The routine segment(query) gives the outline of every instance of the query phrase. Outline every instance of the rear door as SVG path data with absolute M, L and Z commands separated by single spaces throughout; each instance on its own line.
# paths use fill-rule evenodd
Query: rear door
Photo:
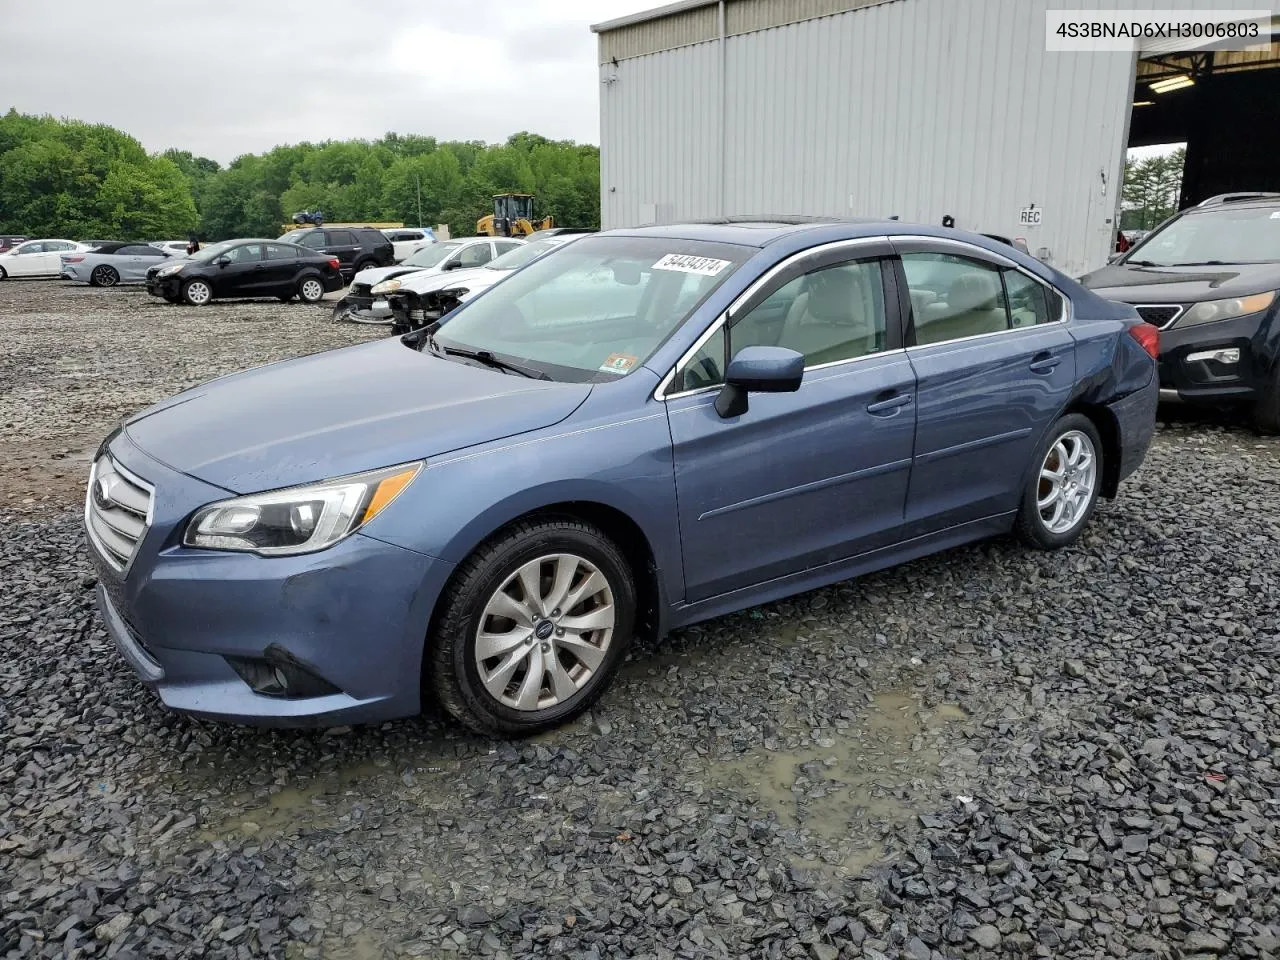
M 1067 328 L 1064 299 L 1044 283 L 1001 256 L 959 241 L 903 238 L 892 241 L 900 254 L 900 283 L 909 294 L 903 306 L 910 314 L 906 349 L 917 378 L 916 438 L 903 535 L 911 537 L 1015 510 L 1033 454 L 1043 434 L 1069 399 L 1075 383 L 1074 341 Z
M 135 244 L 119 248 L 115 254 L 116 265 L 122 280 L 137 282 L 144 279 L 149 268 L 165 259 L 164 252 L 155 247 L 144 244 Z
M 903 520 L 915 429 L 915 376 L 903 349 L 892 249 L 885 240 L 834 243 L 799 255 L 773 271 L 730 309 L 731 322 L 717 321 L 678 366 L 665 393 L 674 457 L 687 601 L 695 602 L 889 545 L 899 537 Z M 807 356 L 803 383 L 796 393 L 751 394 L 746 414 L 724 419 L 713 409 L 728 358 L 750 344 L 793 348 Z
M 271 243 L 266 245 L 265 271 L 263 293 L 276 296 L 284 296 L 295 292 L 302 251 L 292 245 Z
M 224 255 L 230 262 L 216 267 L 217 272 L 213 276 L 214 294 L 221 297 L 232 296 L 247 297 L 262 296 L 269 292 L 263 255 L 264 243 L 249 243 L 230 248 Z
M 353 231 L 348 230 L 336 229 L 325 231 L 326 241 L 323 251 L 337 257 L 340 262 L 340 269 L 346 277 L 350 277 L 354 271 L 354 265 L 357 253 L 361 250 Z

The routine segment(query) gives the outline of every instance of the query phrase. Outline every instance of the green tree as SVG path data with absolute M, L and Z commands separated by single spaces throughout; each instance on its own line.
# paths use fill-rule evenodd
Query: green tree
M 1126 229 L 1151 229 L 1177 211 L 1185 160 L 1185 149 L 1180 148 L 1168 154 L 1126 162 L 1122 199 L 1121 228 Z

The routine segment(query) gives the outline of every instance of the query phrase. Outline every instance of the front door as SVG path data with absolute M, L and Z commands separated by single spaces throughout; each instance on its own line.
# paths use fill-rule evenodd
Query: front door
M 325 231 L 326 237 L 326 243 L 321 251 L 338 258 L 340 263 L 340 269 L 345 277 L 349 278 L 353 275 L 356 256 L 361 249 L 354 234 L 349 230 L 334 229 Z
M 6 263 L 6 271 L 14 276 L 33 277 L 60 274 L 61 262 L 58 252 L 46 251 L 46 242 L 32 241 L 21 245 L 15 251 L 15 259 Z
M 140 281 L 144 279 L 149 268 L 164 261 L 165 255 L 160 249 L 146 244 L 136 244 L 120 248 L 116 253 L 117 261 L 120 266 L 119 272 L 122 280 L 131 281 Z
M 673 446 L 687 601 L 694 602 L 887 545 L 897 539 L 902 525 L 915 426 L 914 375 L 903 350 L 890 247 L 875 240 L 816 248 L 793 259 L 729 313 L 733 317 L 682 363 L 668 392 L 667 407 Z M 728 357 L 748 345 L 777 345 L 804 353 L 807 363 L 802 385 L 795 394 L 751 394 L 746 414 L 722 419 L 713 408 Z
M 292 245 L 280 244 L 266 244 L 266 268 L 264 293 L 277 296 L 286 296 L 296 292 L 296 280 L 299 269 L 299 250 Z
M 228 259 L 229 263 L 219 265 L 213 281 L 215 294 L 220 297 L 246 297 L 263 296 L 266 283 L 266 269 L 263 260 L 263 243 L 249 243 L 230 248 L 223 256 Z
M 917 432 L 906 518 L 906 536 L 914 536 L 1016 510 L 1033 455 L 1045 432 L 1069 400 L 1075 381 L 1074 341 L 1066 326 L 1063 299 L 1046 284 L 1005 259 L 966 243 L 938 240 L 894 241 L 901 254 L 901 275 L 910 296 L 912 322 L 908 334 L 908 355 L 918 380 Z

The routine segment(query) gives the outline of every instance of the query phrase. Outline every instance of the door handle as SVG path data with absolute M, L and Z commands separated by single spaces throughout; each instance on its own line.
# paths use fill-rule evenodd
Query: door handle
M 868 404 L 866 408 L 868 413 L 878 416 L 893 416 L 898 410 L 912 402 L 912 396 L 908 394 L 896 394 L 896 395 Z
M 1029 367 L 1032 372 L 1039 374 L 1048 374 L 1062 362 L 1062 357 L 1045 353 L 1041 353 L 1034 356 Z
M 253 272 L 257 273 L 258 272 L 265 272 L 265 266 L 260 264 L 253 267 Z

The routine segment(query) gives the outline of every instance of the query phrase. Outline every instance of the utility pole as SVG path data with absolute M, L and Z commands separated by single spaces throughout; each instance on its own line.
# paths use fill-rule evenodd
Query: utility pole
M 423 225 L 422 220 L 421 197 L 420 184 L 420 178 L 419 174 L 415 173 L 415 179 L 417 203 L 418 222 L 417 226 L 421 227 Z

